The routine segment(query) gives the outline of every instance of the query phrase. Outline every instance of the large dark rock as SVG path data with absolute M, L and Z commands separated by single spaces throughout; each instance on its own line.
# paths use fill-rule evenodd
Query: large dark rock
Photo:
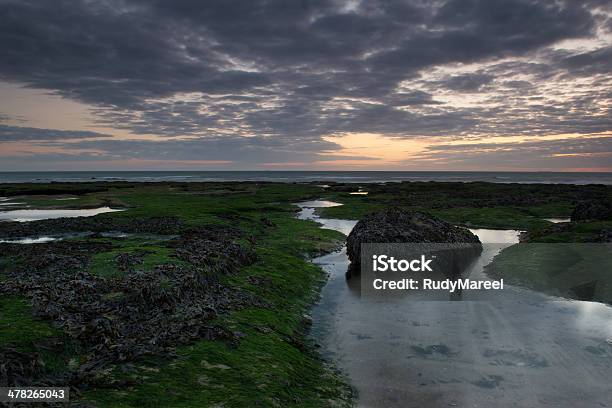
M 397 208 L 391 208 L 371 214 L 357 223 L 347 238 L 347 254 L 351 263 L 349 272 L 358 273 L 360 267 L 361 243 L 462 243 L 477 244 L 470 247 L 477 250 L 479 254 L 482 249 L 479 238 L 467 229 L 458 227 L 425 213 L 408 211 Z
M 574 209 L 571 215 L 571 220 L 574 221 L 601 220 L 612 220 L 612 203 L 604 200 L 588 200 L 579 202 Z

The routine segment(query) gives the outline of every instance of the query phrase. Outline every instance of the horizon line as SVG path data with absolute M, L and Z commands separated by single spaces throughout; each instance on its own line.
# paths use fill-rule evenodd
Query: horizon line
M 379 173 L 388 173 L 392 172 L 399 173 L 558 173 L 597 174 L 612 174 L 612 171 L 568 170 L 559 171 L 553 170 L 0 170 L 0 173 L 86 173 L 117 172 L 132 173 L 155 172 L 180 172 L 184 173 L 195 172 L 233 172 L 237 173 L 252 172 L 264 172 L 273 173 L 290 172 L 299 173 L 303 172 L 322 173 L 344 172 Z

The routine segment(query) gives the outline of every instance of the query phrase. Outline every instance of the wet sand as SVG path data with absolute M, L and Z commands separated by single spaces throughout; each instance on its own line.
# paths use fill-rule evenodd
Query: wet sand
M 462 301 L 413 301 L 408 297 L 385 300 L 361 298 L 355 281 L 346 281 L 345 274 L 348 264 L 347 253 L 343 250 L 313 260 L 329 273 L 329 280 L 321 294 L 321 300 L 312 310 L 313 323 L 312 336 L 318 342 L 325 357 L 333 361 L 348 377 L 358 394 L 358 407 L 612 407 L 612 308 L 603 304 L 554 298 L 525 289 L 508 287 L 502 291 L 463 292 Z M 518 231 L 473 230 L 485 244 L 481 257 L 472 265 L 469 275 L 472 279 L 488 279 L 482 270 L 501 249 L 518 241 Z M 356 221 L 319 219 L 312 209 L 318 202 L 309 202 L 299 215 L 302 219 L 314 219 L 323 226 L 348 234 Z M 320 206 L 334 205 L 328 202 Z

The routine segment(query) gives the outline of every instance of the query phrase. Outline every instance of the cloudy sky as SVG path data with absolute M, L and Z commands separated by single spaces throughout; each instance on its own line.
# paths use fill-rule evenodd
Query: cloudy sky
M 38 0 L 0 0 L 0 170 L 247 170 L 523 170 L 612 171 L 612 3 L 608 0 L 220 0 Z

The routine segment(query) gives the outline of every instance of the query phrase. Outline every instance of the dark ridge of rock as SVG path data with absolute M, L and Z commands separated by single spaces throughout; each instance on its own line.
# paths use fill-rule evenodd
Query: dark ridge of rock
M 151 251 L 139 250 L 141 251 L 122 253 L 118 254 L 115 258 L 115 262 L 118 269 L 124 272 L 133 272 L 136 266 L 141 265 L 144 261 L 144 257 Z
M 596 242 L 607 243 L 612 243 L 612 230 L 604 229 L 602 230 L 601 230 L 598 236 L 598 241 Z
M 600 200 L 586 200 L 578 203 L 571 214 L 571 221 L 586 221 L 591 220 L 595 221 L 604 220 L 612 220 L 612 204 L 610 201 Z
M 178 258 L 195 266 L 201 268 L 205 268 L 219 272 L 232 271 L 242 265 L 247 265 L 256 261 L 256 253 L 252 251 L 246 251 L 236 242 L 236 238 L 240 235 L 238 231 L 224 226 L 210 226 L 205 228 L 195 230 L 191 230 L 183 234 L 180 239 L 172 243 L 176 249 L 176 254 Z
M 0 187 L 0 196 L 11 196 L 44 195 L 54 196 L 55 195 L 79 195 L 79 196 L 92 193 L 96 193 L 108 191 L 108 187 L 94 186 L 87 186 L 87 185 L 76 187 L 68 185 L 45 185 L 41 186 L 29 185 L 22 185 L 19 184 L 15 185 L 9 185 L 5 187 Z
M 1 255 L 19 256 L 19 263 L 7 273 L 0 287 L 0 296 L 21 295 L 31 299 L 35 316 L 54 321 L 83 351 L 80 367 L 68 376 L 73 384 L 109 385 L 114 380 L 106 376 L 108 365 L 130 361 L 140 356 L 154 354 L 168 355 L 178 345 L 188 344 L 198 339 L 222 340 L 232 344 L 239 340 L 232 331 L 213 322 L 218 315 L 236 309 L 259 304 L 255 296 L 221 284 L 220 275 L 232 274 L 255 259 L 252 249 L 237 244 L 238 236 L 231 230 L 212 227 L 189 232 L 180 239 L 175 251 L 179 259 L 188 261 L 191 265 L 160 265 L 150 271 L 140 271 L 133 267 L 139 257 L 118 256 L 125 264 L 126 274 L 119 277 L 100 277 L 88 272 L 89 259 L 93 254 L 110 250 L 111 244 L 74 242 L 58 242 L 30 245 L 0 244 Z M 10 371 L 34 381 L 34 371 L 22 370 L 16 362 L 16 368 Z M 0 348 L 0 353 L 9 353 L 10 350 Z
M 541 242 L 542 239 L 546 240 L 548 235 L 564 233 L 571 233 L 573 228 L 577 225 L 574 223 L 558 223 L 536 230 L 522 232 L 519 238 L 521 243 L 537 242 Z M 609 243 L 612 242 L 612 231 L 605 228 L 586 236 L 588 237 L 579 237 L 576 242 L 605 243 Z
M 352 192 L 357 190 L 358 186 L 357 184 L 348 183 L 348 184 L 341 183 L 338 183 L 334 184 L 330 184 L 330 186 L 327 191 L 342 192 Z
M 480 240 L 467 229 L 458 227 L 425 213 L 408 211 L 398 208 L 390 208 L 382 211 L 373 213 L 358 222 L 347 238 L 347 254 L 351 262 L 349 270 L 350 273 L 359 273 L 361 258 L 361 243 L 457 243 L 480 244 L 473 247 L 481 251 Z
M 519 237 L 519 241 L 522 243 L 528 243 L 533 241 L 537 241 L 538 239 L 547 235 L 567 232 L 571 231 L 572 227 L 573 227 L 571 223 L 557 223 L 536 230 L 526 231 L 522 232 Z
M 51 276 L 57 274 L 73 273 L 87 268 L 90 258 L 94 254 L 111 250 L 113 246 L 109 243 L 97 242 L 79 242 L 55 241 L 57 242 L 24 245 L 3 243 L 0 244 L 0 258 L 9 257 L 15 257 L 21 260 L 10 267 L 13 273 L 21 275 L 36 276 L 42 274 Z
M 0 349 L 0 386 L 32 386 L 31 380 L 39 378 L 44 373 L 44 365 L 38 353 L 26 353 L 18 351 L 13 348 Z
M 2 222 L 0 230 L 0 238 L 13 238 L 77 232 L 113 232 L 136 233 L 144 233 L 164 235 L 175 235 L 179 234 L 184 230 L 184 226 L 182 222 L 178 217 L 123 218 L 119 217 L 110 217 L 103 214 L 98 216 L 90 217 L 61 218 L 26 222 L 11 222 L 13 221 Z
M 552 204 L 560 201 L 571 202 L 588 199 L 602 199 L 607 198 L 612 190 L 610 186 L 600 185 L 539 184 L 500 183 L 496 184 L 483 182 L 431 182 L 406 181 L 399 183 L 388 183 L 383 185 L 372 183 L 364 185 L 371 195 L 382 194 L 390 195 L 386 203 L 400 205 L 408 201 L 417 206 L 432 208 L 451 208 L 460 206 L 480 208 L 504 206 L 532 206 Z M 345 191 L 350 191 L 347 185 Z M 343 191 L 343 186 L 338 188 Z

